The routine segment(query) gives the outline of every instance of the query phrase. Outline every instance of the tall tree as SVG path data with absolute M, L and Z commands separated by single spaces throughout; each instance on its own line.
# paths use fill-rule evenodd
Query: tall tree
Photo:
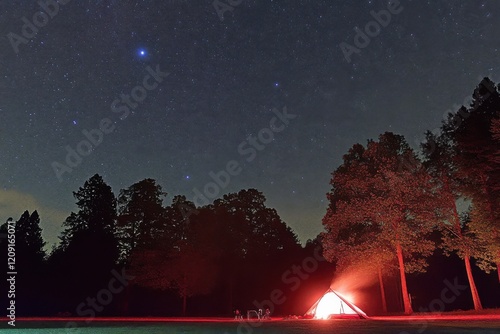
M 366 222 L 350 222 L 349 218 L 343 217 L 343 213 L 337 211 L 333 214 L 331 209 L 327 209 L 327 213 L 323 219 L 323 224 L 326 228 L 327 232 L 321 233 L 323 244 L 329 246 L 323 253 L 324 257 L 330 262 L 335 263 L 336 267 L 336 273 L 340 274 L 355 268 L 357 272 L 364 273 L 367 275 L 377 274 L 378 279 L 383 312 L 387 314 L 387 304 L 383 279 L 393 267 L 394 257 L 392 247 L 388 244 L 383 244 L 384 240 L 379 237 L 380 230 L 377 225 Z
M 453 158 L 457 168 L 457 173 L 463 181 L 461 189 L 463 193 L 472 203 L 471 220 L 470 227 L 478 237 L 484 242 L 497 265 L 497 271 L 500 266 L 500 164 L 498 157 L 498 142 L 495 138 L 494 130 L 498 113 L 500 109 L 500 95 L 498 87 L 488 78 L 484 78 L 474 91 L 470 108 L 462 107 L 454 118 L 459 120 L 458 124 L 444 124 L 444 129 L 450 133 L 454 149 Z
M 165 218 L 165 210 L 162 205 L 163 199 L 168 193 L 162 191 L 162 187 L 156 183 L 154 179 L 145 179 L 132 185 L 126 189 L 122 189 L 118 198 L 118 210 L 119 214 L 118 219 L 118 233 L 120 242 L 121 258 L 122 261 L 127 260 L 133 250 L 137 247 L 142 247 L 149 245 L 163 233 L 163 222 Z
M 259 297 L 257 292 L 268 295 L 268 286 L 270 281 L 280 282 L 283 271 L 282 264 L 301 248 L 294 233 L 281 219 L 275 210 L 266 206 L 264 195 L 253 188 L 228 195 L 203 208 L 197 208 L 183 196 L 176 196 L 170 206 L 166 208 L 166 216 L 163 226 L 163 231 L 152 247 L 137 249 L 133 252 L 131 265 L 138 284 L 155 289 L 175 290 L 181 298 L 183 314 L 187 311 L 187 302 L 190 297 L 209 293 L 215 289 L 221 294 L 228 297 L 226 305 L 233 307 L 234 303 Z M 261 275 L 264 270 L 268 275 Z
M 491 131 L 493 138 L 496 142 L 497 151 L 490 155 L 490 161 L 493 165 L 500 166 L 500 111 L 497 112 L 497 117 L 492 120 Z M 500 281 L 500 233 L 497 233 L 497 236 L 496 240 L 492 243 L 490 243 L 491 252 L 494 256 L 494 259 L 496 264 L 499 283 Z M 496 182 L 495 195 L 497 199 L 500 198 L 500 182 Z M 498 205 L 496 209 L 497 215 L 496 227 L 497 232 L 500 228 L 498 225 L 500 225 L 498 215 L 499 211 Z M 497 200 L 497 206 L 498 202 Z
M 112 191 L 110 186 L 106 184 L 100 175 L 96 174 L 84 183 L 77 192 L 73 192 L 79 211 L 70 215 L 63 224 L 65 228 L 61 237 L 61 243 L 62 247 L 66 247 L 77 234 L 82 231 L 87 231 L 106 234 L 114 237 L 116 230 L 116 199 Z
M 1 250 L 3 263 L 7 264 L 7 248 L 5 246 L 10 245 L 15 247 L 14 270 L 9 270 L 18 272 L 16 280 L 16 314 L 19 316 L 28 316 L 39 315 L 43 312 L 41 308 L 43 307 L 45 298 L 44 293 L 43 277 L 46 253 L 44 249 L 45 243 L 42 238 L 39 215 L 35 210 L 31 214 L 26 210 L 14 224 L 13 220 L 10 224 L 14 229 L 14 233 L 15 239 L 0 239 Z M 8 233 L 7 227 L 8 222 L 0 227 L 0 233 Z M 13 244 L 7 243 L 13 241 Z
M 177 241 L 183 239 L 191 221 L 194 218 L 200 213 L 193 202 L 187 200 L 186 196 L 180 195 L 176 195 L 172 200 L 171 205 L 166 208 L 166 218 L 163 223 L 164 239 L 166 241 L 171 245 Z
M 54 274 L 54 294 L 59 294 L 65 308 L 75 309 L 79 302 L 88 296 L 94 294 L 107 284 L 112 270 L 117 262 L 119 253 L 116 235 L 116 200 L 110 186 L 103 181 L 102 177 L 96 174 L 84 183 L 74 194 L 79 211 L 71 213 L 63 224 L 66 229 L 62 232 L 60 245 L 51 253 L 50 260 L 51 269 Z
M 42 237 L 42 230 L 40 226 L 40 219 L 37 211 L 35 211 L 30 215 L 28 211 L 25 211 L 16 223 L 16 256 L 18 259 L 20 264 L 29 263 L 30 266 L 38 266 L 42 264 L 45 258 L 46 254 L 44 249 L 45 243 Z
M 297 237 L 291 229 L 281 219 L 275 209 L 266 207 L 266 199 L 264 195 L 255 189 L 249 189 L 225 195 L 214 202 L 214 209 L 219 212 L 223 212 L 233 218 L 228 220 L 224 230 L 235 238 L 235 248 L 243 252 L 238 255 L 240 259 L 249 258 L 260 258 L 263 256 L 271 257 L 286 252 L 296 251 L 298 246 L 298 241 Z
M 268 282 L 273 281 L 280 282 L 280 276 L 286 268 L 282 266 L 287 264 L 289 260 L 300 253 L 301 248 L 294 233 L 279 216 L 276 210 L 267 206 L 265 196 L 256 189 L 249 189 L 225 195 L 220 199 L 214 201 L 213 209 L 221 226 L 222 253 L 223 260 L 221 265 L 223 269 L 225 282 L 224 286 L 228 300 L 228 305 L 234 306 L 240 304 L 246 299 L 268 295 L 267 286 Z M 255 271 L 256 266 L 267 273 L 266 277 Z
M 364 157 L 365 149 L 362 145 L 355 144 L 343 158 L 344 163 L 333 174 L 334 189 L 328 195 L 330 205 L 323 219 L 323 224 L 328 232 L 322 232 L 322 239 L 325 246 L 324 255 L 327 260 L 336 264 L 336 272 L 348 271 L 351 267 L 368 272 L 366 274 L 375 273 L 378 277 L 383 312 L 387 313 L 387 305 L 383 278 L 388 272 L 394 259 L 392 247 L 379 237 L 380 230 L 378 225 L 365 221 L 363 216 L 354 217 L 352 213 L 337 209 L 345 202 L 350 200 L 350 194 L 345 189 L 352 180 L 363 175 L 368 176 L 366 168 L 369 160 Z
M 455 160 L 455 148 L 453 144 L 451 135 L 454 128 L 458 115 L 451 115 L 443 126 L 441 135 L 435 135 L 429 132 L 426 135 L 426 140 L 422 145 L 425 158 L 426 158 L 425 165 L 428 171 L 432 176 L 439 192 L 439 196 L 436 200 L 435 204 L 438 209 L 438 227 L 442 232 L 442 241 L 441 246 L 447 255 L 454 251 L 464 262 L 475 310 L 481 310 L 482 306 L 473 275 L 471 263 L 471 256 L 480 259 L 486 259 L 484 250 L 480 245 L 480 240 L 468 229 L 468 219 L 461 219 L 458 203 L 465 198 L 463 187 L 465 182 L 460 173 Z
M 172 239 L 168 233 L 161 234 L 166 240 L 160 239 L 154 243 L 154 247 L 141 248 L 134 252 L 131 265 L 133 274 L 137 276 L 137 283 L 142 286 L 160 290 L 173 289 L 177 292 L 182 301 L 182 314 L 186 316 L 187 308 L 187 299 L 194 296 L 206 294 L 212 291 L 218 274 L 217 259 L 220 254 L 217 239 L 219 229 L 215 226 L 211 211 L 207 209 L 200 209 L 198 214 L 191 219 L 188 224 L 182 225 L 182 232 L 175 235 L 179 237 L 170 245 Z M 181 203 L 183 198 L 179 196 L 173 203 L 175 207 Z M 185 201 L 186 206 L 191 202 Z M 177 213 L 182 216 L 181 212 Z
M 423 271 L 426 265 L 425 257 L 431 254 L 436 246 L 425 237 L 432 231 L 435 215 L 433 203 L 434 191 L 430 176 L 425 172 L 415 154 L 410 148 L 402 136 L 387 132 L 380 136 L 378 142 L 369 141 L 366 149 L 360 145 L 355 145 L 344 159 L 344 163 L 334 173 L 331 181 L 332 189 L 328 196 L 332 216 L 324 220 L 327 235 L 341 227 L 346 231 L 360 229 L 369 230 L 374 247 L 385 253 L 385 247 L 390 247 L 398 262 L 405 313 L 412 313 L 406 280 L 406 272 Z M 336 239 L 324 238 L 324 250 L 335 249 Z M 358 244 L 355 239 L 352 244 L 357 245 L 359 250 L 367 245 L 363 240 Z M 367 254 L 373 254 L 371 248 L 367 246 Z
M 214 220 L 209 217 L 214 215 L 210 209 L 200 209 L 200 213 L 191 219 L 188 225 L 185 225 L 184 232 L 182 238 L 176 241 L 174 249 L 169 258 L 164 265 L 165 274 L 171 285 L 178 293 L 182 300 L 182 315 L 185 316 L 187 311 L 187 299 L 192 296 L 208 294 L 214 288 L 219 271 L 218 264 L 218 259 L 221 253 L 218 241 L 218 236 L 219 230 Z

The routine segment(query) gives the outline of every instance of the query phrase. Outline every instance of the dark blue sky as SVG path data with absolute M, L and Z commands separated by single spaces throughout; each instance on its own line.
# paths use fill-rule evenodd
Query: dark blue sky
M 416 148 L 425 131 L 437 128 L 447 111 L 454 111 L 469 98 L 474 88 L 485 75 L 499 82 L 499 60 L 500 3 L 496 1 L 402 1 L 389 5 L 387 1 L 271 1 L 243 0 L 220 18 L 211 1 L 88 1 L 64 0 L 57 7 L 47 0 L 46 12 L 35 2 L 1 3 L 0 14 L 0 220 L 18 216 L 26 209 L 39 209 L 45 236 L 51 242 L 55 241 L 63 220 L 74 207 L 73 192 L 95 173 L 100 173 L 116 192 L 147 177 L 156 179 L 169 194 L 166 204 L 179 193 L 192 200 L 197 192 L 221 194 L 254 187 L 264 193 L 269 203 L 297 233 L 302 241 L 315 237 L 322 230 L 321 219 L 325 212 L 330 173 L 340 164 L 342 156 L 354 143 L 363 143 L 387 130 L 405 135 L 409 143 Z M 211 184 L 210 172 L 231 177 L 219 191 Z M 358 49 L 347 61 L 340 46 L 342 42 Z M 67 149 L 83 152 L 81 159 L 72 156 L 72 167 L 66 163 Z M 383 26 L 377 23 L 371 11 L 391 13 L 390 20 L 382 14 Z M 286 108 L 289 118 L 284 127 L 276 114 Z M 356 39 L 356 27 L 373 35 Z M 61 168 L 59 178 L 54 170 L 54 162 Z M 234 175 L 221 173 L 229 167 Z M 93 138 L 94 144 L 85 136 L 84 131 Z

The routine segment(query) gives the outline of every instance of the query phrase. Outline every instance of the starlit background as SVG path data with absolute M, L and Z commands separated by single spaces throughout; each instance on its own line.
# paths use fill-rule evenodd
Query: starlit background
M 219 16 L 211 1 L 142 1 L 66 0 L 34 35 L 13 47 L 11 32 L 22 37 L 23 17 L 32 22 L 41 8 L 35 1 L 3 1 L 0 12 L 0 219 L 17 218 L 26 209 L 39 211 L 44 235 L 49 244 L 56 241 L 63 220 L 75 207 L 72 195 L 92 174 L 100 173 L 116 192 L 144 178 L 155 178 L 169 194 L 164 204 L 169 204 L 174 195 L 182 194 L 193 200 L 195 188 L 201 191 L 212 179 L 209 173 L 223 171 L 228 161 L 235 160 L 243 168 L 218 195 L 246 188 L 258 188 L 303 242 L 321 232 L 330 174 L 340 163 L 343 154 L 356 142 L 363 143 L 387 130 L 405 135 L 411 146 L 417 147 L 425 131 L 437 128 L 447 111 L 455 111 L 470 98 L 473 89 L 484 75 L 499 83 L 499 61 L 500 1 L 400 1 L 401 11 L 347 62 L 339 45 L 343 42 L 354 46 L 355 27 L 362 29 L 374 19 L 369 12 L 387 9 L 387 1 L 333 1 L 329 0 L 265 1 L 244 0 Z M 109 118 L 114 128 L 79 164 L 59 180 L 52 166 L 54 162 L 65 163 L 67 145 L 74 149 L 85 137 L 81 131 L 99 128 L 100 120 Z M 256 136 L 283 107 L 296 117 L 249 161 L 238 152 L 238 146 L 251 135 Z M 112 103 L 143 83 L 148 67 L 170 73 L 123 119 L 111 110 Z

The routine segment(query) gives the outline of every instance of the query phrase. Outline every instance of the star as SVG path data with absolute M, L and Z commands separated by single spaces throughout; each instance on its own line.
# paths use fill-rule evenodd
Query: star
M 489 31 L 499 20 L 490 2 L 483 0 L 467 5 L 447 6 L 445 1 L 424 1 L 410 11 L 401 1 L 402 13 L 391 15 L 391 23 L 385 28 L 369 13 L 372 9 L 379 20 L 385 21 L 386 6 L 375 0 L 348 2 L 317 1 L 305 18 L 301 7 L 292 2 L 277 5 L 275 0 L 249 6 L 224 6 L 224 22 L 213 5 L 182 7 L 184 0 L 127 2 L 95 0 L 80 5 L 82 10 L 64 10 L 60 3 L 58 16 L 53 18 L 57 8 L 42 8 L 47 13 L 23 12 L 31 23 L 25 26 L 15 2 L 4 0 L 2 10 L 13 19 L 8 31 L 21 37 L 7 38 L 0 57 L 0 65 L 9 65 L 0 75 L 0 123 L 14 126 L 0 126 L 1 176 L 8 175 L 11 188 L 25 189 L 46 205 L 53 203 L 66 213 L 73 211 L 72 193 L 90 175 L 107 171 L 114 163 L 119 166 L 111 177 L 116 190 L 128 188 L 135 179 L 153 178 L 174 196 L 180 193 L 193 201 L 196 187 L 203 195 L 205 184 L 210 191 L 214 184 L 220 188 L 216 197 L 251 187 L 261 191 L 288 223 L 296 227 L 301 240 L 314 239 L 323 228 L 321 220 L 325 213 L 321 199 L 327 204 L 330 175 L 342 162 L 342 157 L 353 144 L 365 142 L 388 130 L 405 136 L 418 149 L 426 130 L 440 127 L 443 114 L 455 111 L 454 103 L 462 105 L 485 75 L 498 81 L 496 61 L 500 48 Z M 52 162 L 66 165 L 67 147 L 87 153 L 87 145 L 79 142 L 92 144 L 96 156 L 83 157 L 77 168 L 54 170 Z M 434 103 L 442 103 L 442 94 L 427 87 L 433 81 L 460 95 L 436 110 Z M 225 171 L 218 174 L 221 185 L 228 162 L 234 172 L 242 170 L 224 189 L 211 178 L 209 171 Z M 65 31 L 67 22 L 90 25 L 84 43 Z M 26 157 L 33 156 L 42 169 L 25 162 L 18 152 L 23 144 Z M 347 64 L 342 42 L 360 50 L 350 55 L 352 62 Z M 48 244 L 58 243 L 57 230 L 50 230 Z M 300 34 L 288 35 L 294 25 L 305 25 Z M 301 219 L 305 211 L 315 223 L 312 228 Z M 273 17 L 261 14 L 267 12 L 281 14 L 277 23 Z M 388 101 L 395 105 L 395 111 L 387 110 Z M 50 145 L 47 150 L 40 149 L 39 143 Z M 288 188 L 288 179 L 297 181 Z M 137 156 L 129 163 L 128 156 Z M 448 50 L 452 58 L 441 51 Z M 21 215 L 15 210 L 9 215 Z

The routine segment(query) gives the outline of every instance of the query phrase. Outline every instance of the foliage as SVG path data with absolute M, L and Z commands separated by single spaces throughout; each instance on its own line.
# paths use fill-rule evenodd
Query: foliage
M 78 191 L 73 193 L 79 210 L 77 213 L 72 212 L 62 225 L 66 228 L 63 232 L 61 238 L 61 247 L 66 248 L 73 239 L 79 233 L 86 230 L 97 233 L 102 233 L 113 237 L 116 230 L 116 199 L 110 187 L 103 180 L 97 173 L 84 183 L 84 187 L 80 187 Z
M 25 211 L 16 223 L 16 257 L 17 255 L 19 265 L 24 265 L 29 261 L 33 267 L 35 263 L 39 265 L 44 261 L 46 254 L 44 249 L 45 243 L 42 237 L 42 230 L 40 226 L 40 218 L 37 211 L 35 211 L 30 215 L 28 211 Z
M 126 189 L 122 189 L 118 198 L 118 234 L 120 242 L 120 256 L 122 261 L 127 260 L 133 250 L 137 247 L 146 247 L 151 245 L 163 231 L 163 226 L 165 218 L 165 211 L 162 205 L 163 197 L 168 194 L 162 191 L 161 185 L 156 184 L 156 180 L 150 179 L 145 179 L 132 185 Z
M 426 263 L 419 256 L 428 256 L 434 249 L 434 244 L 424 237 L 431 232 L 434 221 L 434 188 L 429 176 L 421 167 L 417 158 L 401 136 L 386 133 L 381 135 L 378 142 L 369 141 L 367 149 L 356 143 L 344 158 L 344 162 L 334 173 L 331 181 L 332 189 L 328 196 L 330 203 L 330 208 L 323 221 L 327 231 L 324 237 L 324 246 L 327 259 L 340 261 L 340 264 L 355 262 L 355 258 L 369 258 L 380 266 L 391 262 L 390 252 L 393 260 L 396 242 L 400 244 L 405 251 L 405 257 L 408 261 L 405 268 L 406 272 L 423 271 Z
M 471 201 L 472 208 L 470 215 L 471 221 L 469 226 L 471 230 L 486 250 L 482 252 L 483 256 L 477 255 L 482 264 L 482 268 L 488 270 L 487 259 L 492 259 L 498 264 L 500 260 L 500 160 L 498 156 L 499 145 L 498 140 L 498 113 L 500 109 L 500 95 L 498 89 L 490 79 L 484 78 L 474 91 L 473 100 L 469 108 L 462 107 L 454 118 L 459 116 L 460 122 L 453 126 L 449 122 L 444 124 L 443 128 L 451 143 L 453 150 L 451 154 L 457 175 L 460 180 L 460 192 Z

